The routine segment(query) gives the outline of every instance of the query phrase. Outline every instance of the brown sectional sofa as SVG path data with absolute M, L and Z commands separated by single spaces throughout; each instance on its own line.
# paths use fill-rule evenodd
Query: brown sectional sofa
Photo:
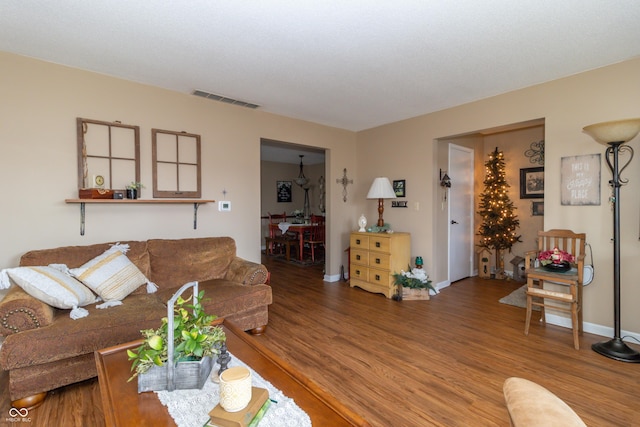
M 29 406 L 33 400 L 44 397 L 43 392 L 97 376 L 93 351 L 141 338 L 140 330 L 159 327 L 161 318 L 167 315 L 166 302 L 180 286 L 191 281 L 198 281 L 200 290 L 205 291 L 203 304 L 207 312 L 232 321 L 244 330 L 259 333 L 263 332 L 268 322 L 268 306 L 272 301 L 271 288 L 268 284 L 268 272 L 264 266 L 237 257 L 235 241 L 228 237 L 194 238 L 195 239 L 133 241 L 125 242 L 131 247 L 126 255 L 148 279 L 158 286 L 157 292 L 148 294 L 144 285 L 123 300 L 123 305 L 97 310 L 94 303 L 85 307 L 89 312 L 89 316 L 76 320 L 70 319 L 69 310 L 54 309 L 32 297 L 13 284 L 4 300 L 0 302 L 0 336 L 5 336 L 0 352 L 0 368 L 9 372 L 10 397 L 15 406 Z M 70 268 L 77 268 L 110 248 L 110 243 L 85 246 L 73 246 L 31 251 L 21 257 L 20 266 L 65 264 Z

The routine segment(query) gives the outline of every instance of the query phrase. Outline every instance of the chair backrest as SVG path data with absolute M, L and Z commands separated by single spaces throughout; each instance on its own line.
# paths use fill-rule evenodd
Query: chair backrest
M 325 240 L 325 227 L 324 222 L 323 224 L 319 224 L 313 227 L 312 228 L 310 234 L 310 239 L 308 240 L 315 242 L 324 242 Z
M 323 225 L 324 227 L 325 223 L 325 218 L 324 216 L 312 214 L 310 218 L 311 224 Z
M 269 220 L 270 224 L 277 224 L 281 222 L 283 222 L 287 220 L 287 216 L 286 212 L 283 212 L 283 214 L 272 214 L 268 212 Z
M 538 232 L 538 250 L 541 251 L 551 250 L 557 248 L 573 255 L 577 261 L 581 258 L 583 259 L 585 254 L 585 245 L 586 233 L 574 233 L 573 231 L 564 229 L 553 229 L 551 230 Z

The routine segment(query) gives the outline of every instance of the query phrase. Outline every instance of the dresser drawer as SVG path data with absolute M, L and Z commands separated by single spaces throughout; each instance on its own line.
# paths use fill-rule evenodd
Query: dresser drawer
M 388 237 L 374 236 L 369 237 L 369 250 L 390 253 L 390 243 L 391 239 Z
M 369 269 L 370 268 L 357 265 L 352 265 L 351 268 L 350 275 L 350 279 L 353 278 L 361 280 L 367 282 L 369 279 Z
M 357 235 L 353 235 L 353 233 L 350 237 L 350 246 L 352 249 L 355 248 L 362 248 L 366 250 L 370 249 L 369 248 L 369 245 L 370 237 L 366 235 L 359 234 Z
M 361 249 L 351 249 L 350 254 L 350 262 L 353 264 L 357 264 L 365 266 L 369 266 L 369 253 L 367 250 Z
M 369 252 L 369 261 L 368 265 L 373 268 L 383 269 L 388 271 L 390 269 L 390 265 L 391 255 L 387 253 Z
M 393 280 L 391 275 L 389 271 L 381 270 L 370 268 L 368 274 L 369 272 L 369 282 L 377 284 L 384 287 L 388 287 L 393 284 Z

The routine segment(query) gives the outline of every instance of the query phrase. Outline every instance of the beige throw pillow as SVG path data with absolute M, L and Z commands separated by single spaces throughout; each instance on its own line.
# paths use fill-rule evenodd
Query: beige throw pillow
M 100 255 L 80 267 L 69 270 L 70 274 L 75 277 L 99 295 L 106 303 L 97 307 L 102 308 L 115 305 L 143 284 L 147 284 L 147 292 L 155 292 L 155 287 L 135 265 L 125 255 L 130 245 L 117 243 Z
M 66 266 L 60 264 L 47 266 L 38 266 L 11 268 L 1 271 L 0 288 L 8 288 L 8 278 L 30 295 L 39 300 L 51 306 L 61 309 L 71 309 L 70 318 L 75 319 L 88 316 L 88 312 L 80 307 L 96 302 L 97 298 L 89 289 L 80 282 L 66 273 Z

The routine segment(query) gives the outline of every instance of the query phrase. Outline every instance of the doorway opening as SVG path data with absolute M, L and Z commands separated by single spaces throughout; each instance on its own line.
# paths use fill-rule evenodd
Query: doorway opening
M 270 236 L 269 225 L 269 214 L 285 214 L 287 222 L 294 224 L 310 222 L 312 215 L 324 217 L 327 211 L 326 206 L 326 150 L 321 148 L 305 146 L 298 144 L 262 138 L 260 143 L 261 167 L 260 175 L 261 179 L 260 204 L 261 237 L 260 242 L 262 251 L 266 251 L 265 237 Z M 308 262 L 302 241 L 297 239 L 299 243 L 290 254 L 289 261 L 304 265 Z M 324 243 L 324 255 L 329 252 L 328 242 Z M 298 179 L 302 173 L 306 179 L 306 184 Z M 315 263 L 322 262 L 327 258 L 319 259 L 314 255 Z M 296 230 L 293 226 L 291 235 Z M 329 226 L 327 219 L 325 227 Z M 302 238 L 301 233 L 298 237 Z
M 545 120 L 543 118 L 437 139 L 437 167 L 442 173 L 446 172 L 451 182 L 451 188 L 443 188 L 437 181 L 436 200 L 436 236 L 434 246 L 439 254 L 447 254 L 436 262 L 435 267 L 446 273 L 447 280 L 438 284 L 441 289 L 462 278 L 466 271 L 468 276 L 478 275 L 478 242 L 477 229 L 482 220 L 477 213 L 480 193 L 484 190 L 485 166 L 489 154 L 497 147 L 504 153 L 506 175 L 506 179 L 509 184 L 509 197 L 513 201 L 520 224 L 518 231 L 522 240 L 503 253 L 505 265 L 509 266 L 511 259 L 518 256 L 523 257 L 525 252 L 534 247 L 538 230 L 542 230 L 544 226 L 543 198 L 537 199 L 520 198 L 520 170 L 532 167 L 544 167 Z M 457 191 L 456 185 L 464 187 L 470 181 L 472 211 L 468 220 L 470 228 L 460 227 L 460 218 L 468 219 L 457 213 L 460 209 L 466 212 L 460 199 L 467 199 L 467 194 L 463 191 Z M 463 170 L 454 173 L 457 163 L 456 157 L 464 156 L 465 150 L 472 152 L 473 172 L 469 175 Z M 532 146 L 536 148 L 537 155 L 529 156 Z M 470 257 L 467 257 L 466 247 L 471 247 Z M 491 257 L 491 267 L 495 268 L 494 261 L 495 257 Z M 506 271 L 509 276 L 513 271 Z

